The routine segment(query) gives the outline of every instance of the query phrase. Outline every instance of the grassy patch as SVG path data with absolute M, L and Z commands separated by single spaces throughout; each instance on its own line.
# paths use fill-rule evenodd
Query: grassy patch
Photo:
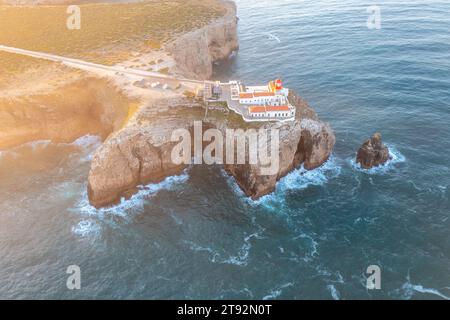
M 164 42 L 174 39 L 179 34 L 204 26 L 212 20 L 224 14 L 222 7 L 214 0 L 173 0 L 169 1 L 161 0 L 150 0 L 140 3 L 108 4 L 89 4 L 81 5 L 81 30 L 69 30 L 66 26 L 66 21 L 69 16 L 66 12 L 68 6 L 32 6 L 20 7 L 0 5 L 0 44 L 31 50 L 45 52 L 93 61 L 98 63 L 113 64 L 128 58 L 129 52 L 133 50 L 146 50 L 159 49 Z M 0 59 L 0 70 L 18 70 L 13 64 L 22 64 L 23 59 L 10 55 L 4 59 Z

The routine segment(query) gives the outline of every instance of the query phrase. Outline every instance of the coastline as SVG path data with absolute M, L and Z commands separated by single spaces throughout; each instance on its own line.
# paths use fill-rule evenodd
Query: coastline
M 136 111 L 136 104 L 140 105 L 161 99 L 182 97 L 184 90 L 164 90 L 138 87 L 134 84 L 139 78 L 125 77 L 118 74 L 113 75 L 97 70 L 76 70 L 62 64 L 31 58 L 37 64 L 23 71 L 7 78 L 0 84 L 0 120 L 2 127 L 0 134 L 0 149 L 10 148 L 28 142 L 47 139 L 57 142 L 70 142 L 87 134 L 96 134 L 101 132 L 104 139 L 110 134 L 126 125 L 126 121 L 130 118 L 127 114 Z M 115 65 L 125 68 L 141 68 L 145 65 L 155 70 L 164 69 L 175 69 L 175 61 L 170 52 L 164 48 L 151 49 L 152 48 L 128 48 L 127 59 L 120 62 Z M 94 91 L 89 93 L 90 82 L 94 87 L 96 82 L 104 82 L 104 97 L 112 96 L 121 101 L 127 100 L 124 107 L 106 99 L 103 105 L 95 106 L 89 106 L 89 102 L 85 101 L 77 103 L 79 96 L 95 95 Z M 96 128 L 86 129 L 90 126 L 68 126 L 75 132 L 61 136 L 60 132 L 68 128 L 63 124 L 70 117 L 81 123 L 93 115 L 98 115 L 102 120 Z M 47 101 L 58 100 L 61 92 L 65 92 L 68 100 L 60 101 L 51 108 L 40 108 Z M 42 117 L 47 120 L 43 123 L 28 121 L 29 117 L 24 110 L 31 110 L 34 116 Z M 211 63 L 200 67 L 206 70 L 212 69 L 212 62 L 209 57 L 200 63 Z M 189 59 L 182 56 L 183 52 L 174 49 L 178 59 Z M 208 25 L 195 31 L 206 33 L 208 29 Z M 179 36 L 182 38 L 186 37 L 192 40 L 192 36 L 188 32 Z M 114 119 L 108 115 L 115 113 L 119 116 Z M 52 130 L 45 130 L 49 126 L 56 129 Z M 211 24 L 217 23 L 216 18 Z M 117 122 L 121 124 L 110 125 Z M 67 96 L 71 91 L 73 94 Z M 97 99 L 93 96 L 92 100 Z
M 13 139 L 3 138 L 3 146 L 9 146 L 34 140 L 48 139 L 57 142 L 70 142 L 86 134 L 100 134 L 105 140 L 94 155 L 88 180 L 88 192 L 90 201 L 96 208 L 116 203 L 123 197 L 127 198 L 134 194 L 138 185 L 161 181 L 167 177 L 182 172 L 187 166 L 171 164 L 170 155 L 174 143 L 170 141 L 170 134 L 173 128 L 182 127 L 192 129 L 193 121 L 203 120 L 207 126 L 224 130 L 228 125 L 239 129 L 250 127 L 259 128 L 278 128 L 283 136 L 280 154 L 281 164 L 277 173 L 267 176 L 260 176 L 261 164 L 251 165 L 225 165 L 224 170 L 235 178 L 237 183 L 248 197 L 256 199 L 274 191 L 277 181 L 302 164 L 308 169 L 317 168 L 329 158 L 335 142 L 335 137 L 329 125 L 321 122 L 311 107 L 301 97 L 296 97 L 295 102 L 299 115 L 293 122 L 279 123 L 247 123 L 241 119 L 236 120 L 232 111 L 230 116 L 224 115 L 223 111 L 211 112 L 208 119 L 204 119 L 203 104 L 185 97 L 184 92 L 196 90 L 187 86 L 172 90 L 165 90 L 136 86 L 139 76 L 135 80 L 116 73 L 112 78 L 110 74 L 96 70 L 87 70 L 80 73 L 81 82 L 90 80 L 83 80 L 89 71 L 107 83 L 112 95 L 119 96 L 114 101 L 130 101 L 115 106 L 110 102 L 96 112 L 89 108 L 84 113 L 73 104 L 77 111 L 71 111 L 65 106 L 61 108 L 63 112 L 52 111 L 51 116 L 57 123 L 52 125 L 45 122 L 38 124 L 38 130 L 34 129 L 29 120 L 24 127 L 28 130 L 9 132 L 19 138 Z M 132 52 L 132 58 L 117 65 L 128 68 L 144 65 L 143 61 L 163 61 L 163 65 L 170 70 L 170 74 L 199 79 L 207 79 L 212 76 L 214 63 L 229 58 L 238 48 L 236 5 L 233 1 L 220 0 L 227 13 L 198 29 L 190 31 L 163 45 L 161 49 L 144 52 Z M 94 114 L 98 114 L 94 127 L 83 125 Z M 29 100 L 42 105 L 38 95 Z M 68 113 L 75 124 L 68 125 L 66 120 Z M 68 85 L 70 89 L 74 84 L 79 90 L 81 86 L 75 81 Z M 65 133 L 68 127 L 71 134 L 61 135 L 63 129 Z M 13 115 L 13 123 L 18 123 L 18 117 Z M 54 91 L 57 95 L 61 87 L 55 87 Z M 160 140 L 155 142 L 153 136 L 160 136 Z M 46 107 L 43 117 L 49 114 Z

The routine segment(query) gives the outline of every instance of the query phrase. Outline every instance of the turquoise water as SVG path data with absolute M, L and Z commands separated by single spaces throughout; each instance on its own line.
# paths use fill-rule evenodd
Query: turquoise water
M 216 167 L 191 167 L 180 177 L 172 177 L 159 184 L 145 187 L 130 200 L 110 209 L 96 210 L 88 205 L 85 192 L 90 156 L 100 142 L 92 136 L 67 145 L 55 145 L 43 142 L 27 145 L 0 153 L 0 298 L 88 298 L 331 299 L 441 299 L 450 298 L 450 35 L 450 3 L 446 1 L 378 1 L 382 17 L 380 30 L 369 30 L 366 26 L 368 3 L 353 1 L 259 1 L 239 0 L 239 55 L 219 67 L 216 75 L 223 79 L 239 79 L 256 83 L 280 76 L 315 108 L 321 119 L 330 122 L 338 138 L 332 158 L 322 167 L 311 172 L 295 171 L 279 182 L 275 193 L 255 202 L 245 198 L 232 180 Z M 380 131 L 391 150 L 393 161 L 381 168 L 369 171 L 359 170 L 352 161 L 360 143 L 376 131 Z M 72 264 L 80 265 L 82 289 L 74 292 L 66 289 L 66 267 Z M 376 264 L 381 268 L 381 290 L 366 290 L 366 267 Z M 34 165 L 23 167 L 32 158 Z

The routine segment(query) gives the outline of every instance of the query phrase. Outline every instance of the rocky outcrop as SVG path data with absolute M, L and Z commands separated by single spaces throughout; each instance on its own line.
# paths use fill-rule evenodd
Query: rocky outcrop
M 305 169 L 310 170 L 317 168 L 327 161 L 335 144 L 335 137 L 333 132 L 328 124 L 316 120 L 306 119 L 295 121 L 291 124 L 278 127 L 280 134 L 279 167 L 276 173 L 271 175 L 264 175 L 260 172 L 262 167 L 260 164 L 256 165 L 247 164 L 241 165 L 226 165 L 225 168 L 228 173 L 233 176 L 238 184 L 245 194 L 253 199 L 257 199 L 274 191 L 277 182 L 293 170 L 303 165 Z
M 357 153 L 356 159 L 356 163 L 360 164 L 363 169 L 369 169 L 374 167 L 379 166 L 387 162 L 391 158 L 388 149 L 382 142 L 381 133 L 375 133 L 372 137 L 364 142 L 359 149 Z
M 234 2 L 230 1 L 221 1 L 226 9 L 226 14 L 222 17 L 204 27 L 185 34 L 181 36 L 176 40 L 166 45 L 165 49 L 172 54 L 177 66 L 174 72 L 184 75 L 188 78 L 204 80 L 208 79 L 212 76 L 214 63 L 228 58 L 232 53 L 238 49 L 236 6 Z
M 143 124 L 132 124 L 112 135 L 96 152 L 92 161 L 88 181 L 88 194 L 91 204 L 97 207 L 105 206 L 117 202 L 122 197 L 128 197 L 136 191 L 136 186 L 151 183 L 156 183 L 167 177 L 181 172 L 187 165 L 175 165 L 171 160 L 171 151 L 175 144 L 170 141 L 171 135 L 174 128 L 189 128 L 189 123 L 184 119 L 171 119 L 166 116 L 158 120 Z
M 160 101 L 155 103 L 158 107 L 151 105 L 142 108 L 133 123 L 111 136 L 94 155 L 88 181 L 88 193 L 91 204 L 97 207 L 105 206 L 119 201 L 121 197 L 128 197 L 136 190 L 136 186 L 159 181 L 170 175 L 180 173 L 187 165 L 176 165 L 172 163 L 171 154 L 175 143 L 170 140 L 172 132 L 176 129 L 183 128 L 193 132 L 192 128 L 194 121 L 202 120 L 204 116 L 204 109 L 194 107 L 186 112 L 186 108 L 174 109 L 167 106 L 172 101 Z M 252 129 L 258 129 L 279 130 L 279 163 L 274 174 L 263 174 L 262 170 L 266 167 L 260 163 L 254 164 L 224 164 L 225 171 L 233 176 L 246 195 L 255 199 L 267 194 L 274 190 L 277 181 L 294 169 L 302 165 L 309 170 L 319 167 L 329 158 L 335 143 L 335 137 L 329 125 L 320 121 L 314 111 L 301 98 L 295 98 L 298 116 L 295 121 L 288 123 L 264 123 L 252 124 Z M 225 136 L 226 128 L 249 130 L 248 124 L 242 121 L 238 123 L 230 121 L 231 116 L 224 117 L 214 116 L 203 121 L 203 130 L 210 128 L 217 128 Z M 150 110 L 171 110 L 158 115 Z M 182 105 L 183 101 L 177 101 L 177 105 Z M 185 105 L 190 103 L 185 101 Z

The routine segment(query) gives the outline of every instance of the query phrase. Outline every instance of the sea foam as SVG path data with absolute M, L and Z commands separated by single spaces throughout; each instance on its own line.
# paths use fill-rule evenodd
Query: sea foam
M 334 285 L 327 285 L 327 289 L 328 289 L 331 295 L 334 300 L 340 300 L 340 294 L 338 290 L 336 289 Z
M 331 179 L 335 178 L 341 174 L 341 167 L 337 158 L 333 155 L 321 166 L 312 170 L 306 170 L 303 165 L 299 168 L 294 170 L 284 177 L 276 184 L 275 191 L 272 193 L 262 197 L 260 199 L 254 200 L 245 196 L 233 178 L 228 180 L 232 187 L 239 195 L 243 195 L 246 201 L 251 205 L 256 205 L 271 206 L 271 203 L 283 202 L 288 191 L 295 190 L 302 190 L 312 186 L 323 186 Z
M 210 246 L 205 246 L 197 244 L 192 241 L 184 240 L 183 242 L 188 246 L 190 250 L 198 252 L 206 252 L 209 256 L 209 260 L 213 263 L 224 264 L 228 264 L 240 266 L 247 266 L 249 258 L 250 251 L 252 247 L 252 239 L 263 239 L 262 234 L 265 229 L 261 229 L 253 233 L 244 237 L 244 241 L 243 243 L 235 255 L 229 255 L 222 250 L 213 248 Z
M 128 199 L 122 198 L 119 204 L 108 207 L 97 209 L 90 204 L 88 199 L 87 192 L 85 191 L 82 198 L 73 211 L 77 212 L 83 215 L 101 217 L 105 215 L 114 215 L 124 217 L 126 217 L 131 211 L 142 210 L 144 205 L 149 197 L 156 194 L 162 190 L 170 190 L 181 183 L 185 183 L 189 178 L 188 169 L 185 169 L 181 175 L 173 176 L 168 177 L 159 183 L 155 184 L 150 184 L 143 186 L 138 186 L 139 191 Z
M 72 227 L 72 232 L 77 235 L 84 237 L 94 235 L 99 235 L 101 231 L 101 226 L 95 221 L 91 219 L 86 219 L 88 220 L 83 220 L 81 221 L 76 225 Z
M 76 140 L 69 145 L 71 145 L 79 148 L 83 150 L 87 155 L 88 156 L 83 159 L 88 160 L 92 160 L 92 157 L 94 153 L 101 145 L 102 141 L 100 137 L 98 136 L 91 135 L 88 135 L 81 137 Z
M 290 282 L 285 284 L 284 284 L 277 288 L 273 290 L 267 295 L 262 298 L 262 300 L 266 300 L 275 299 L 279 297 L 282 293 L 283 289 L 294 286 L 294 283 Z
M 415 292 L 422 293 L 430 294 L 438 296 L 443 299 L 448 300 L 450 300 L 450 297 L 445 295 L 439 291 L 433 288 L 424 288 L 421 284 L 417 285 L 413 284 L 408 281 L 402 286 L 403 293 L 404 291 L 403 297 L 407 299 L 411 299 Z

